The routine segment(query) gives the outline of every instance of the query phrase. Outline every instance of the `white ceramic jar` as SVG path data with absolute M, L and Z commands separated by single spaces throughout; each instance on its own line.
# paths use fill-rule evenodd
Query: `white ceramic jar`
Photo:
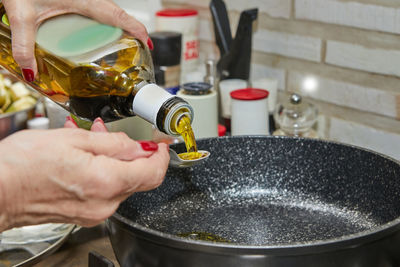
M 267 90 L 251 88 L 246 88 L 233 91 L 230 93 L 231 99 L 231 135 L 268 135 L 269 133 L 268 94 L 270 93 Z

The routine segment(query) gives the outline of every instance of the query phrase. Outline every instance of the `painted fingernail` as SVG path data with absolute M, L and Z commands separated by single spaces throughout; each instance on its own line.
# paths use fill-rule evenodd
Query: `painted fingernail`
M 157 151 L 158 149 L 158 145 L 156 143 L 149 141 L 138 141 L 138 142 L 141 146 L 143 150 L 148 151 Z
M 94 122 L 94 123 L 98 122 L 104 125 L 104 121 L 99 117 L 95 119 Z
M 75 120 L 73 120 L 71 116 L 67 116 L 66 119 L 66 120 L 71 122 L 74 123 L 78 128 L 77 122 L 76 124 Z
M 154 45 L 150 37 L 149 39 L 148 37 L 147 44 L 150 50 L 153 50 L 154 49 Z
M 27 82 L 33 82 L 34 80 L 34 73 L 32 69 L 22 69 L 23 74 L 24 78 Z

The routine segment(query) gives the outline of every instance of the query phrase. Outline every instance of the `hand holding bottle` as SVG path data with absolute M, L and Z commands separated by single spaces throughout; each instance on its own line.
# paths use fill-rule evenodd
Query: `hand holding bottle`
M 48 18 L 67 13 L 75 13 L 90 17 L 102 23 L 118 27 L 122 29 L 143 42 L 148 44 L 149 48 L 152 49 L 152 44 L 144 25 L 128 14 L 111 0 L 65 0 L 61 1 L 57 0 L 2 0 L 7 13 L 12 33 L 12 45 L 13 57 L 23 71 L 24 77 L 28 82 L 32 82 L 37 72 L 37 66 L 34 54 L 35 38 L 37 29 L 42 22 Z
M 167 145 L 148 142 L 135 142 L 122 133 L 107 133 L 102 120 L 96 120 L 92 127 L 92 132 L 79 129 L 62 129 L 42 131 L 36 130 L 22 131 L 8 137 L 0 142 L 0 231 L 17 226 L 53 222 L 73 223 L 85 226 L 92 226 L 97 224 L 114 213 L 120 202 L 125 199 L 134 192 L 149 190 L 154 188 L 161 184 L 167 168 L 169 159 Z M 66 127 L 76 127 L 71 121 L 66 123 Z

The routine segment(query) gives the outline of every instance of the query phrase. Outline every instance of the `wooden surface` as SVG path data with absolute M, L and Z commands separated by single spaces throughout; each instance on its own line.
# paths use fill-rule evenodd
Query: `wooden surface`
M 83 228 L 71 235 L 71 236 L 61 248 L 55 253 L 34 266 L 37 267 L 51 267 L 55 266 L 60 267 L 66 266 L 67 267 L 71 266 L 75 267 L 88 266 L 88 252 L 94 251 L 98 253 L 112 261 L 116 267 L 119 266 L 114 255 L 104 224 L 103 224 L 93 228 Z

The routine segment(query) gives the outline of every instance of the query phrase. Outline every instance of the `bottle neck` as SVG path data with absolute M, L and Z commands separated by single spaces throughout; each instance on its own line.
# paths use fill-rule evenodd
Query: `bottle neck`
M 164 103 L 158 112 L 156 124 L 157 128 L 166 133 L 170 135 L 176 136 L 180 135 L 177 129 L 178 128 L 178 124 L 181 118 L 185 116 L 189 118 L 192 124 L 193 118 L 193 112 L 192 108 L 186 101 L 181 98 L 175 96 Z
M 135 89 L 137 91 L 133 100 L 132 107 L 133 113 L 135 114 L 156 126 L 159 130 L 169 135 L 178 136 L 179 134 L 176 130 L 177 124 L 180 118 L 185 115 L 189 117 L 192 122 L 193 120 L 193 109 L 186 101 L 169 93 L 162 88 L 154 84 L 150 84 L 143 82 L 137 85 Z

